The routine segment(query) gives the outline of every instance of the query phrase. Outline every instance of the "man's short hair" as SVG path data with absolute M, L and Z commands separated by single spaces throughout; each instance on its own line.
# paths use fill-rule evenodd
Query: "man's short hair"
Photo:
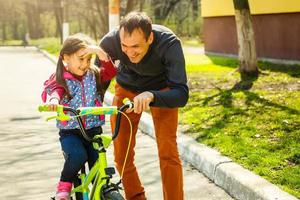
M 130 35 L 131 35 L 134 30 L 137 29 L 141 29 L 144 34 L 146 40 L 148 40 L 149 37 L 152 31 L 152 22 L 149 16 L 145 15 L 147 14 L 143 12 L 134 12 L 136 11 L 128 13 L 120 22 L 119 29 L 120 31 L 123 27 L 124 29 L 124 31 Z

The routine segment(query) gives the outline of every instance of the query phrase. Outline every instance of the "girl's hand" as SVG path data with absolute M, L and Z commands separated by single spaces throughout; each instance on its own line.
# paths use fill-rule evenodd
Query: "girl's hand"
M 97 56 L 98 56 L 100 60 L 107 61 L 109 61 L 109 58 L 107 54 L 103 49 L 98 46 L 94 45 L 90 45 L 82 52 L 84 53 L 80 56 L 84 57 L 87 56 L 91 54 L 97 54 Z
M 51 112 L 52 111 L 56 111 L 57 109 L 58 104 L 59 106 L 59 100 L 56 98 L 51 98 L 49 101 L 48 106 Z

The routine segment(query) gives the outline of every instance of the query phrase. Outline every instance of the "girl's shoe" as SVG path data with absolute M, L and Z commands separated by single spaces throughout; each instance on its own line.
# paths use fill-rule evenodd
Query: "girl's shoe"
M 60 181 L 57 186 L 57 190 L 55 198 L 55 200 L 70 200 L 70 194 L 72 187 L 72 183 L 68 182 L 66 182 Z
M 70 192 L 57 192 L 55 198 L 55 200 L 70 200 Z

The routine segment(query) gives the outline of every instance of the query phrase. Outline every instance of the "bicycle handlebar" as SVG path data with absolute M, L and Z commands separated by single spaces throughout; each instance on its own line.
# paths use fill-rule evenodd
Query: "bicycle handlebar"
M 56 110 L 52 110 L 52 108 L 48 105 L 40 105 L 37 109 L 41 112 L 57 112 L 59 116 L 50 117 L 46 120 L 54 119 L 55 118 L 62 121 L 68 120 L 72 119 L 70 115 L 67 115 L 63 112 L 69 112 L 73 114 L 77 120 L 82 135 L 87 141 L 92 142 L 93 140 L 87 134 L 83 124 L 83 120 L 82 120 L 81 116 L 88 115 L 117 115 L 116 124 L 114 132 L 111 139 L 115 139 L 118 135 L 119 129 L 120 128 L 121 116 L 122 112 L 127 109 L 133 107 L 133 103 L 128 100 L 129 99 L 124 99 L 124 105 L 119 108 L 115 106 L 93 107 L 82 107 L 78 108 L 78 110 L 68 107 L 62 105 L 58 105 L 56 106 Z

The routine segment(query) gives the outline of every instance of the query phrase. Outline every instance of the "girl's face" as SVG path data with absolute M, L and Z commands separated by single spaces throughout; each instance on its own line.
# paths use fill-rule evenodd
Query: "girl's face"
M 87 71 L 90 67 L 91 57 L 93 56 L 85 54 L 85 48 L 82 48 L 75 53 L 70 55 L 64 55 L 64 60 L 67 64 L 66 68 L 68 69 L 66 70 L 78 76 L 83 76 Z

